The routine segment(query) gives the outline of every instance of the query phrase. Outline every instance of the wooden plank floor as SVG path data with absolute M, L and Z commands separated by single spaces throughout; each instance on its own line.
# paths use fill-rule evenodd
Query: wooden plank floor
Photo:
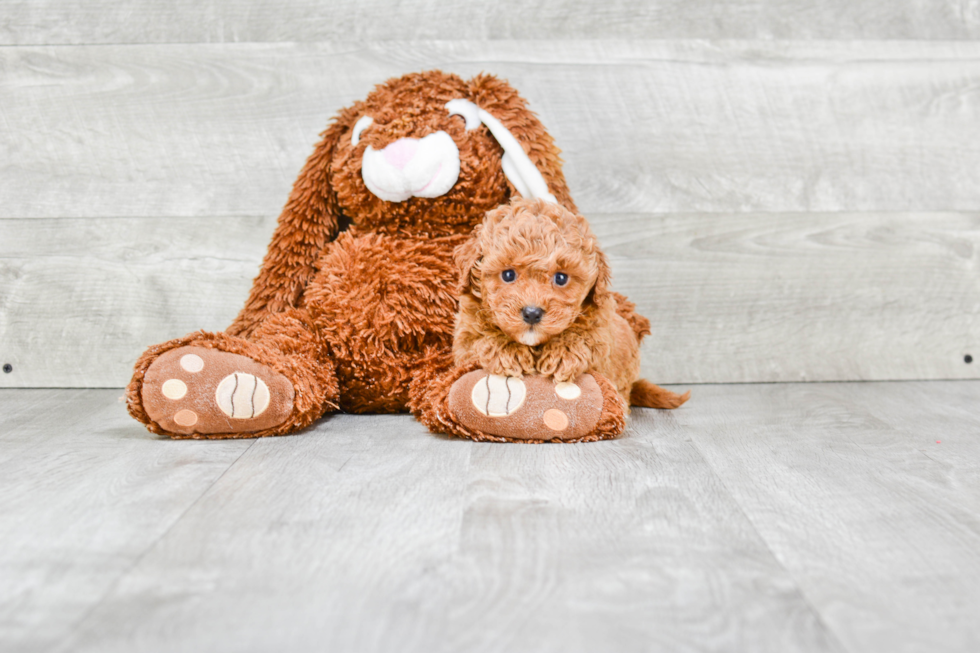
M 294 437 L 220 442 L 171 442 L 148 433 L 126 415 L 117 390 L 1 390 L 0 401 L 0 650 L 7 651 L 656 651 L 976 651 L 980 642 L 980 381 L 697 386 L 691 403 L 676 412 L 636 410 L 627 436 L 609 443 L 543 446 L 477 444 L 430 435 L 409 416 L 335 416 Z

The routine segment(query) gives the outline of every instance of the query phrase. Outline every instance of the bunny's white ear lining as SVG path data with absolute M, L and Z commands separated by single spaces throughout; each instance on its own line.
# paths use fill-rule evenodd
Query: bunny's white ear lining
M 522 196 L 542 199 L 557 204 L 557 199 L 551 194 L 543 177 L 512 133 L 495 117 L 468 100 L 462 99 L 455 99 L 444 105 L 451 115 L 459 115 L 464 118 L 466 130 L 477 128 L 481 122 L 486 125 L 503 149 L 502 169 L 506 177 Z
M 356 146 L 359 142 L 361 133 L 373 123 L 373 118 L 369 116 L 361 116 L 353 127 L 351 139 L 351 145 Z
M 476 105 L 468 100 L 462 99 L 455 99 L 446 103 L 445 107 L 448 111 L 450 116 L 458 115 L 464 118 L 466 131 L 472 130 L 479 126 L 481 122 L 479 114 L 480 110 Z

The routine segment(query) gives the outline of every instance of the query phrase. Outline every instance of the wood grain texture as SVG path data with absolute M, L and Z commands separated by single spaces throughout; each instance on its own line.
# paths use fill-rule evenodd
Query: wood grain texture
M 624 439 L 597 444 L 540 446 L 481 444 L 432 436 L 408 416 L 335 416 L 300 435 L 256 441 L 170 442 L 148 434 L 126 416 L 113 390 L 2 390 L 0 403 L 0 647 L 13 651 L 469 651 L 921 651 L 973 652 L 980 642 L 980 477 L 977 473 L 980 381 L 839 384 L 763 384 L 704 386 L 677 412 L 636 409 Z
M 980 610 L 980 488 L 977 477 L 980 383 L 949 383 L 740 386 L 700 387 L 688 410 L 677 413 L 677 420 L 717 474 L 830 629 L 850 651 L 972 651 L 980 647 L 980 626 L 974 617 Z
M 689 403 L 672 413 L 638 408 L 621 440 L 580 445 L 480 444 L 432 436 L 408 416 L 335 416 L 296 436 L 255 441 L 171 442 L 149 434 L 127 417 L 113 390 L 1 390 L 0 404 L 0 648 L 13 651 L 329 650 L 334 651 L 825 651 L 975 651 L 980 641 L 980 477 L 977 473 L 980 381 L 842 384 L 767 384 L 700 386 Z
M 273 229 L 274 219 L 232 218 L 201 220 L 193 218 L 143 219 L 0 220 L 0 363 L 12 364 L 13 372 L 0 375 L 0 385 L 7 387 L 120 387 L 129 382 L 134 361 L 148 346 L 200 329 L 216 331 L 224 329 L 243 305 Z
M 338 109 L 365 95 L 374 84 L 404 72 L 439 67 L 468 76 L 487 70 L 508 79 L 525 95 L 565 152 L 568 185 L 585 212 L 911 211 L 974 210 L 980 203 L 980 189 L 972 172 L 980 167 L 980 145 L 969 137 L 980 123 L 980 43 L 956 42 L 572 41 L 167 45 L 84 47 L 11 47 L 0 50 L 0 217 L 215 216 L 276 214 L 319 133 Z
M 661 0 L 645 2 L 626 0 L 531 3 L 509 0 L 492 3 L 374 0 L 334 0 L 328 3 L 214 0 L 155 3 L 150 0 L 129 0 L 118 2 L 87 2 L 11 0 L 4 4 L 4 20 L 0 27 L 0 44 L 54 44 L 435 39 L 567 39 L 571 38 L 824 39 L 974 39 L 980 37 L 980 5 L 972 0 L 920 0 L 909 2 L 827 0 L 818 4 L 801 0 L 784 0 L 715 2 L 711 0 Z
M 431 436 L 408 416 L 341 416 L 330 419 L 305 436 L 259 441 L 90 614 L 63 648 L 74 651 L 254 650 L 398 652 L 664 650 L 836 651 L 840 648 L 684 436 L 660 415 L 645 415 L 630 438 L 597 446 L 485 446 Z
M 980 356 L 980 215 L 947 214 L 784 214 L 594 215 L 592 224 L 614 267 L 614 288 L 629 295 L 652 321 L 653 334 L 644 342 L 643 375 L 659 383 L 969 378 L 980 376 L 980 364 L 964 364 L 964 355 Z M 128 382 L 133 362 L 147 346 L 199 329 L 222 330 L 241 308 L 274 226 L 274 218 L 0 220 L 0 363 L 12 363 L 14 372 L 0 375 L 2 387 L 119 387 Z
M 127 415 L 117 390 L 0 391 L 0 579 L 0 650 L 22 652 L 55 650 L 120 579 L 253 442 L 179 443 L 167 441 L 147 433 Z
M 980 366 L 963 362 L 966 355 L 980 351 L 980 214 L 694 214 L 665 216 L 603 216 L 592 221 L 601 244 L 613 260 L 614 288 L 628 295 L 651 320 L 653 333 L 644 343 L 644 374 L 653 380 L 673 383 L 980 378 Z

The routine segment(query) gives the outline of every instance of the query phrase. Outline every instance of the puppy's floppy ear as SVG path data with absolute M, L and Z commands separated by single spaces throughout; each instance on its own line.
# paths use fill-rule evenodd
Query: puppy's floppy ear
M 457 290 L 460 295 L 470 295 L 481 296 L 478 265 L 483 254 L 481 245 L 482 225 L 478 225 L 467 240 L 455 248 L 453 253 L 454 261 L 459 272 Z
M 611 297 L 610 287 L 611 279 L 611 270 L 606 257 L 602 250 L 595 250 L 597 265 L 597 277 L 595 282 L 585 299 L 584 304 L 599 307 Z
M 491 75 L 482 74 L 473 78 L 469 83 L 472 102 L 498 120 L 518 141 L 544 179 L 550 191 L 562 206 L 576 213 L 578 211 L 571 197 L 562 170 L 560 151 L 537 116 L 527 108 L 527 103 L 509 84 Z
M 304 165 L 281 214 L 258 276 L 254 280 L 250 295 L 244 307 L 230 327 L 226 330 L 229 334 L 247 337 L 265 317 L 298 306 L 305 289 L 315 273 L 315 265 L 326 245 L 336 238 L 339 229 L 340 213 L 335 192 L 330 185 L 331 161 L 341 137 L 359 114 L 359 103 L 340 112 L 335 120 L 321 135 L 321 139 Z

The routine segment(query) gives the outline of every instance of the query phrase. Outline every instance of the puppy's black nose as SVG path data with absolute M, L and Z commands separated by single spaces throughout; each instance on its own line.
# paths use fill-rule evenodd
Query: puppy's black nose
M 522 310 L 523 321 L 528 324 L 531 325 L 537 324 L 541 319 L 545 311 L 541 308 L 536 306 L 525 306 Z

